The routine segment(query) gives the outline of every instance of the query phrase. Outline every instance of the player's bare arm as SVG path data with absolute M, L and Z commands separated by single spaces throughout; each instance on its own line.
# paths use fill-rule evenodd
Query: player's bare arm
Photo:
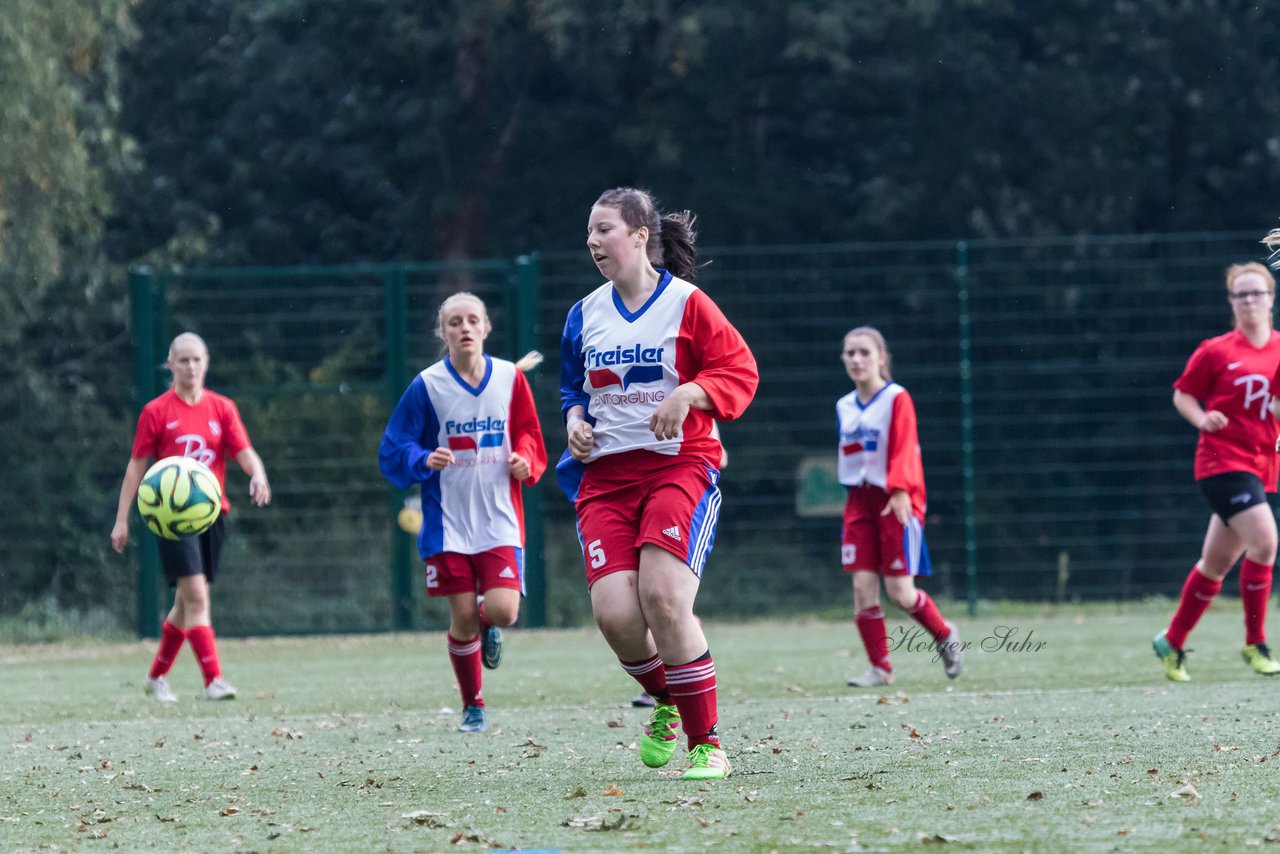
M 1198 400 L 1191 395 L 1176 389 L 1173 396 L 1173 403 L 1175 408 L 1193 427 L 1204 432 L 1213 433 L 1227 425 L 1228 419 L 1223 413 L 1217 410 L 1205 411 Z
M 236 455 L 235 460 L 240 467 L 250 478 L 249 492 L 251 500 L 259 507 L 269 504 L 271 500 L 271 488 L 266 474 L 265 467 L 259 455 L 251 448 L 246 448 Z

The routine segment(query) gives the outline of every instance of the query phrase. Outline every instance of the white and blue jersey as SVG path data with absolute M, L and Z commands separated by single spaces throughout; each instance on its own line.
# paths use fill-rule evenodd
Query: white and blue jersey
M 476 388 L 461 377 L 446 358 L 422 371 L 410 384 L 389 419 L 379 450 L 379 465 L 386 479 L 401 489 L 420 482 L 423 525 L 419 537 L 419 551 L 424 560 L 442 552 L 476 554 L 503 546 L 524 549 L 524 524 L 520 483 L 510 475 L 508 460 L 513 451 L 531 463 L 530 486 L 539 478 L 546 465 L 546 454 L 529 384 L 510 361 L 485 356 L 486 374 Z M 427 467 L 426 458 L 438 447 L 452 450 L 454 461 L 441 472 Z
M 643 450 L 663 456 L 697 456 L 714 468 L 722 451 L 713 429 L 715 421 L 735 420 L 751 401 L 759 380 L 755 360 L 742 337 L 708 296 L 694 285 L 659 268 L 660 280 L 652 296 L 634 312 L 627 309 L 611 282 L 606 282 L 570 309 L 561 341 L 561 387 L 562 411 L 580 405 L 593 429 L 594 443 L 587 464 L 602 457 Z M 679 386 L 692 380 L 705 390 L 713 405 L 710 411 L 691 409 L 677 438 L 659 440 L 648 425 L 654 411 Z M 566 452 L 558 468 L 562 488 L 573 498 L 583 470 Z

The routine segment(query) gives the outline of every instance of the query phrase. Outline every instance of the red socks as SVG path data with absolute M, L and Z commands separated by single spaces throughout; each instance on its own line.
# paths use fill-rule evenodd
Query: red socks
M 186 636 L 198 661 L 206 686 L 221 675 L 214 631 L 210 625 L 194 626 L 186 631 Z
M 694 661 L 680 665 L 665 665 L 667 689 L 681 716 L 682 727 L 687 737 L 689 750 L 699 743 L 707 743 L 719 748 L 720 743 L 716 728 L 718 720 L 716 673 L 711 655 L 708 651 Z
M 1211 580 L 1200 572 L 1197 566 L 1192 569 L 1184 583 L 1179 604 L 1171 620 L 1165 636 L 1169 644 L 1176 649 L 1183 650 L 1188 636 L 1221 588 L 1222 582 Z
M 667 670 L 661 659 L 656 654 L 649 659 L 637 662 L 628 662 L 618 659 L 622 668 L 638 682 L 644 691 L 652 696 L 656 701 L 665 705 L 673 704 L 667 685 Z
M 931 597 L 923 590 L 917 590 L 918 595 L 915 607 L 907 612 L 914 619 L 939 643 L 946 640 L 949 635 L 950 630 Z
M 187 636 L 186 631 L 178 628 L 166 619 L 163 623 L 159 647 L 149 673 L 149 678 L 154 679 L 166 674 L 170 669 L 180 650 Z
M 447 649 L 460 691 L 462 705 L 484 707 L 481 689 L 481 638 L 478 636 L 468 641 L 460 641 L 447 634 Z
M 1273 567 L 1245 558 L 1242 563 L 1239 581 L 1241 598 L 1244 612 L 1245 636 L 1245 643 L 1251 645 L 1266 643 L 1265 622 L 1271 587 Z
M 864 609 L 855 613 L 855 623 L 861 638 L 869 660 L 872 665 L 888 671 L 893 670 L 890 662 L 888 641 L 883 610 L 879 605 Z

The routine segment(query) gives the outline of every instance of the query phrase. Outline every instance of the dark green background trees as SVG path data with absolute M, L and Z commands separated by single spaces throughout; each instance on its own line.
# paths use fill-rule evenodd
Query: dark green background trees
M 1280 180 L 1280 18 L 1254 2 L 1063 2 L 1047 6 L 999 0 L 889 4 L 856 0 L 591 3 L 569 0 L 0 0 L 0 397 L 6 489 L 0 491 L 0 615 L 46 593 L 78 607 L 121 598 L 128 582 L 104 548 L 133 414 L 124 266 L 130 263 L 221 265 L 319 263 L 498 256 L 580 246 L 588 206 L 602 189 L 621 184 L 647 185 L 668 207 L 689 207 L 701 216 L 704 244 L 723 245 L 1181 231 L 1262 230 L 1276 224 L 1275 189 Z M 93 577 L 84 567 L 111 567 L 115 575 Z M 66 506 L 93 508 L 69 520 Z

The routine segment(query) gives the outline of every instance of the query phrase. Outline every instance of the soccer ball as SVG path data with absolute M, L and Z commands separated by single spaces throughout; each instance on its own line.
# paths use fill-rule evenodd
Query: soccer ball
M 147 470 L 139 486 L 137 504 L 141 517 L 151 531 L 162 538 L 176 540 L 201 534 L 212 526 L 221 513 L 221 491 L 217 479 L 208 467 L 191 457 L 173 456 L 159 460 Z

